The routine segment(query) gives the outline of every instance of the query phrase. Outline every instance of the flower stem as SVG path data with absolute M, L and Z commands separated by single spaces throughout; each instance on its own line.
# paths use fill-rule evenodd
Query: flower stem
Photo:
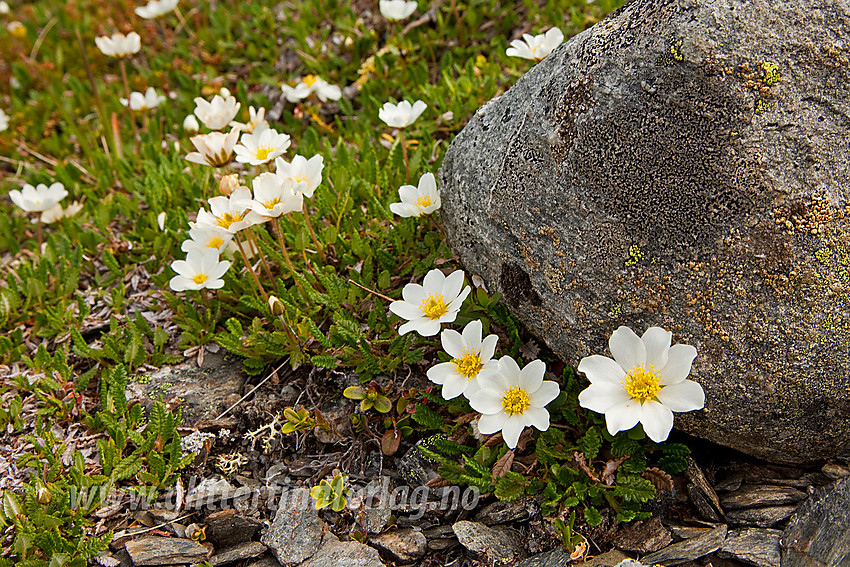
M 255 249 L 260 256 L 262 265 L 269 280 L 273 282 L 275 286 L 275 289 L 279 291 L 276 280 L 272 274 L 264 253 L 263 253 L 258 244 L 256 236 L 251 228 L 246 231 L 249 244 Z
M 133 132 L 134 145 L 137 156 L 140 154 L 140 142 L 134 114 L 132 110 L 130 101 L 131 95 L 126 69 L 126 62 L 123 57 L 120 61 L 120 66 L 127 99 L 127 111 L 130 117 L 130 120 Z
M 36 225 L 36 230 L 38 246 L 37 253 L 41 255 L 42 243 L 42 224 L 40 219 L 38 219 Z
M 275 217 L 273 220 L 280 247 L 285 260 L 291 272 L 294 281 L 304 297 L 309 300 L 309 297 L 304 290 L 299 281 L 295 276 L 295 270 L 288 253 L 284 240 L 282 226 L 279 217 Z
M 316 246 L 321 259 L 323 264 L 326 263 L 326 257 L 324 252 L 323 247 L 319 242 L 316 236 L 311 223 L 308 210 L 307 202 L 302 199 L 302 211 L 304 216 L 305 222 L 307 226 L 313 241 Z
M 410 177 L 409 164 L 407 150 L 406 146 L 404 133 L 404 129 L 399 129 L 399 136 L 398 140 L 402 148 L 404 165 L 405 165 L 406 181 L 408 184 L 410 181 Z
M 268 296 L 260 282 L 260 281 L 249 260 L 241 242 L 238 236 L 234 234 L 234 239 L 241 254 L 244 262 L 248 269 L 251 273 L 256 284 L 261 294 L 266 302 L 268 302 Z

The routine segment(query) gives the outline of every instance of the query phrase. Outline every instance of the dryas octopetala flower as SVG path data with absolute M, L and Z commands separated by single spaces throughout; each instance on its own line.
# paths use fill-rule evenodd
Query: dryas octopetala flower
M 208 134 L 198 135 L 191 137 L 190 140 L 198 151 L 187 154 L 186 159 L 192 162 L 216 167 L 220 167 L 228 164 L 231 160 L 235 145 L 240 132 L 238 129 L 234 129 L 226 135 L 219 132 L 212 132 Z
M 278 132 L 270 128 L 243 134 L 239 143 L 234 148 L 237 162 L 253 165 L 260 165 L 268 162 L 283 154 L 291 144 L 289 135 Z
M 507 356 L 500 359 L 498 371 L 485 380 L 479 379 L 480 389 L 469 397 L 470 407 L 483 414 L 478 423 L 478 428 L 481 433 L 490 434 L 502 431 L 503 438 L 509 448 L 515 448 L 521 433 L 527 426 L 532 426 L 543 432 L 549 428 L 549 413 L 544 407 L 557 398 L 560 392 L 558 384 L 552 381 L 544 381 L 545 365 L 541 360 L 534 360 L 521 369 L 513 358 Z
M 62 183 L 56 182 L 47 187 L 45 184 L 39 184 L 35 187 L 29 184 L 25 184 L 21 190 L 13 190 L 9 192 L 9 196 L 15 205 L 28 212 L 42 212 L 52 208 L 68 194 Z
M 417 7 L 417 1 L 393 0 L 380 0 L 379 5 L 379 9 L 382 15 L 389 20 L 394 21 L 404 20 L 413 14 Z
M 59 203 L 41 213 L 40 220 L 43 223 L 49 224 L 57 221 L 63 218 L 69 218 L 74 216 L 82 210 L 83 206 L 80 202 L 75 201 L 63 209 L 62 205 Z
M 182 126 L 185 131 L 191 133 L 195 133 L 200 130 L 200 126 L 198 121 L 194 114 L 189 114 L 184 118 Z
M 232 192 L 230 196 L 218 196 L 209 199 L 211 213 L 203 209 L 199 210 L 194 227 L 218 227 L 232 234 L 249 226 L 264 222 L 268 219 L 257 214 L 251 209 L 252 205 L 251 191 L 247 188 L 240 187 Z
M 196 106 L 194 113 L 209 130 L 219 130 L 224 128 L 230 124 L 233 120 L 238 112 L 241 104 L 236 101 L 235 97 L 231 96 L 224 98 L 216 94 L 210 102 L 201 97 L 197 97 L 194 99 Z
M 226 260 L 220 262 L 218 250 L 210 249 L 206 250 L 188 252 L 186 260 L 178 260 L 171 263 L 171 268 L 178 274 L 171 279 L 169 283 L 172 290 L 177 291 L 208 289 L 220 289 L 224 284 L 222 277 L 232 263 Z
M 399 190 L 399 195 L 402 201 L 398 203 L 392 203 L 388 206 L 392 212 L 402 217 L 418 217 L 429 214 L 440 208 L 441 204 L 440 194 L 437 188 L 435 177 L 431 172 L 425 174 L 421 177 L 417 187 L 410 185 L 403 185 Z
M 427 107 L 425 102 L 418 100 L 412 104 L 405 100 L 397 104 L 386 102 L 379 111 L 379 118 L 389 126 L 396 128 L 404 128 L 412 124 L 424 111 Z
M 137 15 L 144 19 L 154 19 L 169 13 L 177 7 L 178 0 L 150 0 L 147 5 L 138 7 L 134 10 Z
M 317 154 L 308 159 L 300 155 L 294 156 L 292 162 L 287 162 L 281 158 L 277 158 L 275 161 L 276 174 L 283 179 L 291 179 L 295 184 L 293 190 L 308 198 L 312 198 L 315 191 L 322 181 L 322 173 L 324 165 L 322 156 Z
M 217 226 L 197 226 L 190 228 L 189 234 L 190 238 L 184 241 L 181 246 L 183 252 L 188 253 L 194 250 L 200 250 L 213 249 L 221 253 L 226 245 L 232 240 L 233 234 Z
M 470 293 L 470 286 L 463 286 L 464 274 L 463 270 L 457 270 L 446 276 L 438 269 L 433 269 L 426 274 L 421 285 L 413 283 L 407 284 L 402 291 L 403 300 L 392 302 L 389 307 L 390 311 L 408 321 L 399 328 L 399 333 L 403 334 L 414 330 L 423 336 L 433 336 L 439 332 L 442 323 L 450 323 L 454 321 L 463 302 Z
M 138 52 L 141 47 L 140 36 L 135 32 L 131 32 L 126 35 L 120 33 L 116 33 L 111 36 L 104 36 L 95 38 L 96 45 L 101 52 L 108 56 L 119 58 L 127 57 Z
M 303 195 L 294 191 L 294 183 L 289 179 L 284 179 L 274 173 L 266 172 L 253 179 L 252 183 L 254 196 L 251 207 L 254 212 L 264 217 L 273 218 L 291 212 L 302 210 Z
M 492 359 L 499 338 L 492 333 L 482 340 L 482 322 L 476 319 L 467 324 L 462 333 L 449 329 L 443 330 L 440 337 L 444 351 L 452 357 L 451 361 L 438 364 L 427 370 L 427 376 L 432 382 L 442 385 L 442 396 L 447 400 L 452 399 L 462 394 L 468 398 L 479 390 L 478 381 L 487 381 L 498 371 L 499 365 L 498 361 Z
M 0 110 L 0 132 L 7 130 L 9 125 L 9 117 L 1 108 Z
M 231 127 L 240 129 L 241 131 L 249 133 L 255 133 L 265 129 L 269 128 L 269 124 L 265 119 L 265 108 L 261 107 L 257 111 L 252 105 L 249 109 L 249 121 L 244 124 L 233 120 L 230 124 Z
M 341 98 L 342 92 L 339 86 L 331 84 L 319 77 L 314 75 L 306 75 L 293 87 L 286 84 L 281 85 L 281 89 L 287 101 L 294 103 L 304 99 L 315 93 L 322 102 L 326 102 L 329 100 L 335 101 Z
M 540 34 L 533 36 L 529 34 L 523 34 L 523 40 L 516 39 L 511 42 L 511 46 L 506 51 L 506 55 L 539 61 L 547 56 L 558 46 L 563 42 L 564 36 L 559 28 L 553 27 L 544 34 Z
M 130 109 L 134 111 L 146 111 L 157 107 L 161 103 L 166 100 L 167 97 L 158 94 L 153 87 L 149 87 L 144 94 L 140 92 L 131 92 L 129 100 Z M 120 103 L 124 106 L 128 106 L 128 100 L 124 98 L 120 98 Z
M 704 406 L 705 396 L 700 384 L 686 379 L 697 352 L 694 347 L 687 345 L 671 345 L 672 333 L 659 327 L 651 327 L 639 338 L 629 327 L 621 326 L 609 338 L 609 347 L 614 360 L 597 354 L 583 358 L 577 369 L 584 373 L 592 384 L 579 395 L 580 406 L 605 415 L 608 431 L 613 435 L 622 430 L 629 430 L 640 422 L 648 436 L 655 442 L 666 441 L 673 424 L 673 411 L 682 412 L 700 409 Z

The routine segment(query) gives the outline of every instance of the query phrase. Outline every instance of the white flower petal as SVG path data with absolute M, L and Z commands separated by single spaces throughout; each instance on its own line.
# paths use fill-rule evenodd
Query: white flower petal
M 525 426 L 525 418 L 521 415 L 513 415 L 508 418 L 502 428 L 502 435 L 504 440 L 508 447 L 512 449 L 516 447 L 519 438 Z
M 649 438 L 658 443 L 665 441 L 668 437 L 673 425 L 673 414 L 671 410 L 660 403 L 650 400 L 643 405 L 642 410 L 641 421 L 645 432 Z
M 641 337 L 646 349 L 646 361 L 647 365 L 651 365 L 657 370 L 661 369 L 668 363 L 668 352 L 670 348 L 673 333 L 660 327 L 650 327 Z
M 580 406 L 590 410 L 601 414 L 605 414 L 613 408 L 623 406 L 632 399 L 621 385 L 604 382 L 597 382 L 588 387 L 579 394 L 578 398 Z
M 494 390 L 482 388 L 474 395 L 469 396 L 470 405 L 474 410 L 486 415 L 503 412 L 502 402 L 500 393 Z
M 526 424 L 534 427 L 541 431 L 545 431 L 549 428 L 550 418 L 549 412 L 546 409 L 538 407 L 533 407 L 526 410 L 523 414 Z
M 546 368 L 545 363 L 540 360 L 534 360 L 526 365 L 520 372 L 518 386 L 528 393 L 536 392 L 540 387 L 542 383 Z
M 641 419 L 642 414 L 641 405 L 638 401 L 633 400 L 629 400 L 625 405 L 609 408 L 605 413 L 606 422 L 608 430 L 611 435 L 615 435 L 617 432 L 632 429 Z
M 449 377 L 456 374 L 455 370 L 455 366 L 451 361 L 437 364 L 429 369 L 426 374 L 431 381 L 439 385 L 443 385 Z
M 492 434 L 501 430 L 508 419 L 508 415 L 503 412 L 490 414 L 483 414 L 479 420 L 478 429 L 483 434 Z
M 663 387 L 656 396 L 660 402 L 674 412 L 687 412 L 704 408 L 705 399 L 705 395 L 701 386 L 696 382 L 689 380 Z
M 627 372 L 633 368 L 646 362 L 646 349 L 642 340 L 628 327 L 622 326 L 613 332 L 609 340 L 609 347 L 615 361 Z
M 422 314 L 418 308 L 411 304 L 403 301 L 395 301 L 390 304 L 389 308 L 391 312 L 406 320 L 412 320 L 421 318 Z
M 461 334 L 456 331 L 450 329 L 446 329 L 441 334 L 441 343 L 445 352 L 453 358 L 457 358 L 461 356 L 463 350 L 468 347 Z
M 693 346 L 687 345 L 679 344 L 671 347 L 669 351 L 669 356 L 667 364 L 661 369 L 662 379 L 662 383 L 666 385 L 671 385 L 680 383 L 686 379 L 691 370 L 692 363 L 698 353 Z
M 625 379 L 625 372 L 622 367 L 610 358 L 599 355 L 592 355 L 581 360 L 578 367 L 578 371 L 584 373 L 591 383 L 606 383 L 619 384 Z
M 462 394 L 470 383 L 470 380 L 462 376 L 456 374 L 452 374 L 447 379 L 443 385 L 442 392 L 443 399 L 449 400 L 457 397 Z
M 529 392 L 530 401 L 533 407 L 540 408 L 544 407 L 556 399 L 560 394 L 560 386 L 555 382 L 547 380 L 542 382 L 537 390 L 533 392 Z

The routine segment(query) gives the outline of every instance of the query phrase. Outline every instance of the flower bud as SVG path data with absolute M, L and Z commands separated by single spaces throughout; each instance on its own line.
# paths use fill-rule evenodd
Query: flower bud
M 219 189 L 220 193 L 226 196 L 230 196 L 234 191 L 240 187 L 238 178 L 238 174 L 234 173 L 232 174 L 224 175 L 220 180 Z
M 46 487 L 41 486 L 37 490 L 36 495 L 36 499 L 38 503 L 44 505 L 48 505 L 52 500 L 52 495 Z
M 273 315 L 278 316 L 282 316 L 285 312 L 285 306 L 281 300 L 275 296 L 269 296 L 268 302 L 270 309 Z
M 198 121 L 194 114 L 190 114 L 185 117 L 183 124 L 183 129 L 190 133 L 195 133 L 200 130 L 200 126 Z

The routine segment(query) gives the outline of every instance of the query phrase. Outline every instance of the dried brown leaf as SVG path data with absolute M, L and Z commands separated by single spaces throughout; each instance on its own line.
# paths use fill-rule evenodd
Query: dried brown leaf
M 601 478 L 606 485 L 610 486 L 614 484 L 615 480 L 613 475 L 619 467 L 629 456 L 625 456 L 618 459 L 608 461 L 605 466 Z
M 452 486 L 452 483 L 442 477 L 438 475 L 427 482 L 424 486 L 431 488 L 442 488 Z
M 643 477 L 651 482 L 655 486 L 657 490 L 672 492 L 673 490 L 673 484 L 672 477 L 664 471 L 656 467 L 649 467 L 643 472 Z
M 600 482 L 600 480 L 595 474 L 588 466 L 585 460 L 583 453 L 576 451 L 574 453 L 574 457 L 579 467 L 595 482 Z
M 511 449 L 495 463 L 492 470 L 492 474 L 494 478 L 503 478 L 509 470 L 510 470 L 514 460 L 515 453 L 513 449 Z

